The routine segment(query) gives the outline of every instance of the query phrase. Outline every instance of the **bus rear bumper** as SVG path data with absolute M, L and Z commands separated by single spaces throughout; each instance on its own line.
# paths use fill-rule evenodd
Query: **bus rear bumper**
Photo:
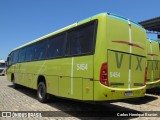
M 160 78 L 159 80 L 152 82 L 147 82 L 146 85 L 146 89 L 150 89 L 155 88 L 159 86 L 160 86 Z
M 120 88 L 113 88 L 102 85 L 100 85 L 101 87 L 100 91 L 96 91 L 96 90 L 95 88 L 94 95 L 94 101 L 101 101 L 114 100 L 127 99 L 131 98 L 135 98 L 144 97 L 146 92 L 146 86 L 144 86 L 137 88 L 129 88 L 131 89 L 123 88 L 124 89 Z

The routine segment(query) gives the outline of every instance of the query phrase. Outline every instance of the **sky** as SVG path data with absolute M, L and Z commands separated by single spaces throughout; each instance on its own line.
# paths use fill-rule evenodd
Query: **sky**
M 109 12 L 131 19 L 133 21 L 138 22 L 152 18 L 160 16 L 160 0 L 0 0 L 0 58 L 6 60 L 9 53 L 15 48 L 33 40 L 47 34 L 57 30 L 71 24 L 100 13 Z

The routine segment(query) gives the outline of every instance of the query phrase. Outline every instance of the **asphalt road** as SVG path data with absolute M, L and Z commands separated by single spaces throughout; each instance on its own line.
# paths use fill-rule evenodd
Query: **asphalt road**
M 151 91 L 147 93 L 145 97 L 137 99 L 123 100 L 110 103 L 107 102 L 103 103 L 88 103 L 77 101 L 70 100 L 59 98 L 52 97 L 48 102 L 44 104 L 39 102 L 36 97 L 36 91 L 25 87 L 21 87 L 18 89 L 14 89 L 12 83 L 8 81 L 7 80 L 6 76 L 0 76 L 0 120 L 3 119 L 8 120 L 12 119 L 19 120 L 23 119 L 42 120 L 53 120 L 51 119 L 60 120 L 71 120 L 84 119 L 88 120 L 88 119 L 92 120 L 113 119 L 113 120 L 116 118 L 110 117 L 104 116 L 105 112 L 108 115 L 117 115 L 116 119 L 137 119 L 141 120 L 143 119 L 147 120 L 148 119 L 152 119 L 159 120 L 160 118 L 155 116 L 159 115 L 160 117 L 160 89 L 158 90 Z M 144 115 L 148 117 L 140 117 L 139 117 L 136 115 Z M 9 115 L 8 114 L 13 116 L 11 117 L 3 117 L 7 115 Z M 146 112 L 146 111 L 150 111 L 151 112 Z M 8 112 L 10 113 L 5 113 Z

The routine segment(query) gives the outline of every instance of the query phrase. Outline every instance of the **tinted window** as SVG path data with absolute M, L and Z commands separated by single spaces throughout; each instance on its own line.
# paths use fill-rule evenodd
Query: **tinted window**
M 84 25 L 74 29 L 69 32 L 68 31 L 67 44 L 67 53 L 65 54 L 70 55 L 77 55 L 91 53 L 93 51 L 94 45 L 94 24 L 93 22 L 91 23 L 87 24 L 89 25 Z
M 43 41 L 45 40 L 41 41 L 37 43 L 36 42 L 35 53 L 34 60 L 36 60 L 45 59 L 46 55 L 47 41 L 48 40 Z
M 64 52 L 65 38 L 65 34 L 60 34 L 62 35 L 57 35 L 50 38 L 49 37 L 48 52 L 47 57 L 49 58 L 53 58 L 63 56 Z
M 26 50 L 26 54 L 25 61 L 32 61 L 34 59 L 35 49 L 34 45 L 30 45 L 32 46 L 28 46 L 26 49 L 28 50 Z
M 20 49 L 19 53 L 19 57 L 18 62 L 24 62 L 26 50 L 26 48 L 21 48 L 23 49 Z
M 18 55 L 19 51 L 17 50 L 18 51 L 14 51 L 13 54 L 13 58 L 12 61 L 13 59 L 12 63 L 17 63 L 18 61 Z

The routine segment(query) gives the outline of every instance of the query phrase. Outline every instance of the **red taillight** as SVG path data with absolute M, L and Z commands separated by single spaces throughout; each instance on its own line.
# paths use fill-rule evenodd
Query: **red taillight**
M 147 67 L 145 68 L 144 81 L 144 85 L 146 85 L 147 79 Z
M 104 85 L 108 86 L 108 68 L 107 63 L 103 63 L 101 67 L 100 74 L 100 82 Z

